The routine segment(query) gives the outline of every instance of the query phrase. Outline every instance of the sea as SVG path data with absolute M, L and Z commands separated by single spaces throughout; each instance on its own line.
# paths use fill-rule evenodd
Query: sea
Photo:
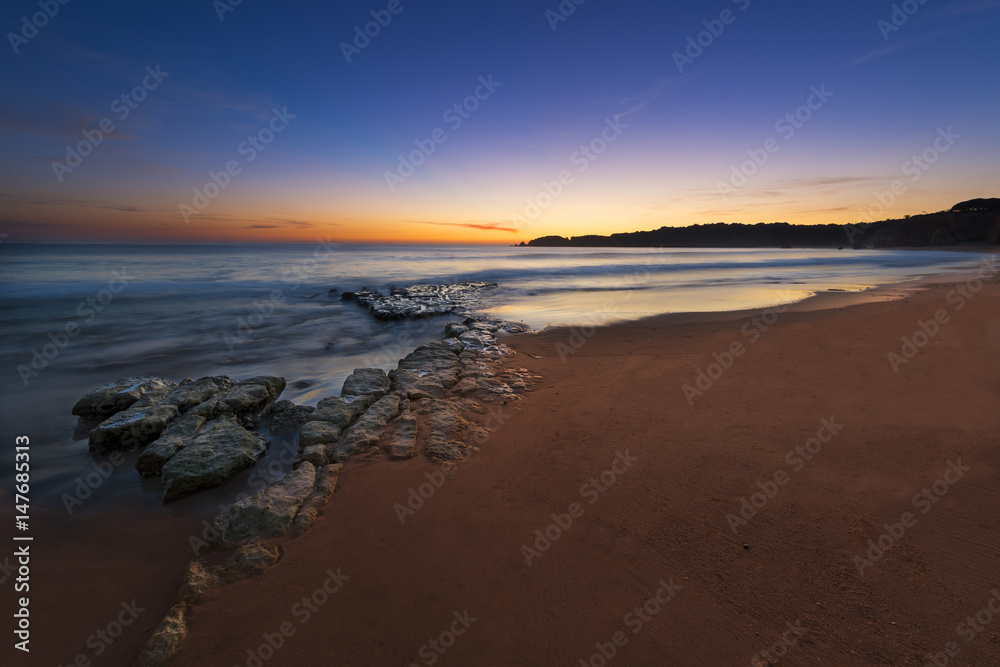
M 286 472 L 295 454 L 293 435 L 275 440 L 259 464 L 218 489 L 161 507 L 159 480 L 142 480 L 134 470 L 135 453 L 112 462 L 91 457 L 85 440 L 74 440 L 73 404 L 88 390 L 119 378 L 151 375 L 177 381 L 216 374 L 241 379 L 259 375 L 280 375 L 289 383 L 281 398 L 308 405 L 335 394 L 354 368 L 375 366 L 388 370 L 417 346 L 442 337 L 445 323 L 461 318 L 443 315 L 414 321 L 379 322 L 358 304 L 340 299 L 344 291 L 477 281 L 495 282 L 499 286 L 482 293 L 477 312 L 540 329 L 555 326 L 594 326 L 666 313 L 739 310 L 790 303 L 827 290 L 863 291 L 873 286 L 973 268 L 984 260 L 980 253 L 927 250 L 552 248 L 492 246 L 353 245 L 322 242 L 301 245 L 0 243 L 0 310 L 3 314 L 0 343 L 2 443 L 9 465 L 0 465 L 0 482 L 9 493 L 14 484 L 13 447 L 16 436 L 30 436 L 32 502 L 48 511 L 66 513 L 127 511 L 210 513 Z

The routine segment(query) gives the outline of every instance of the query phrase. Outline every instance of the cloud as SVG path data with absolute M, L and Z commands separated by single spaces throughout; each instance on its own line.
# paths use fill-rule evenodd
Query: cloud
M 881 56 L 906 48 L 912 47 L 937 38 L 996 22 L 996 20 L 984 23 L 980 22 L 975 23 L 932 32 L 907 40 L 898 41 L 866 54 L 857 58 L 849 63 L 852 65 L 859 65 Z M 980 4 L 978 3 L 968 3 L 971 4 Z
M 510 226 L 510 223 L 500 222 L 479 222 L 475 221 L 451 223 L 447 222 L 421 221 L 412 221 L 417 224 L 422 224 L 442 226 L 451 226 L 469 228 L 485 231 L 496 231 L 515 232 L 519 231 L 517 227 Z
M 681 78 L 679 77 L 671 77 L 666 79 L 662 79 L 645 91 L 636 95 L 625 97 L 618 101 L 622 104 L 628 104 L 631 106 L 627 110 L 614 114 L 615 121 L 616 120 L 644 109 L 648 104 L 662 96 Z

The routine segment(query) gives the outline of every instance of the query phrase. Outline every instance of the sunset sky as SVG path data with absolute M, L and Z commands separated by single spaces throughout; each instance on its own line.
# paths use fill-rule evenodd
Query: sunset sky
M 360 241 L 513 243 L 549 234 L 578 235 L 716 222 L 848 223 L 943 209 L 966 198 L 998 196 L 1000 141 L 1000 0 L 877 2 L 854 0 L 832 3 L 748 0 L 677 3 L 594 0 L 478 2 L 369 1 L 328 3 L 209 0 L 129 3 L 74 0 L 45 17 L 36 0 L 10 0 L 0 15 L 6 38 L 0 58 L 0 230 L 8 240 L 205 241 Z M 399 157 L 419 162 L 411 174 Z

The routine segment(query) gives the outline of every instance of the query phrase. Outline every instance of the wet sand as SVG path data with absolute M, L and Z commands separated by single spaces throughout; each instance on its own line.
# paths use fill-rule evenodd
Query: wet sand
M 783 311 L 664 316 L 587 331 L 553 330 L 507 339 L 519 354 L 513 362 L 545 376 L 538 389 L 492 417 L 503 422 L 478 454 L 447 479 L 427 460 L 350 464 L 318 524 L 296 540 L 282 541 L 280 563 L 259 577 L 210 592 L 193 610 L 189 637 L 175 665 L 604 665 L 808 665 L 925 665 L 1000 664 L 1000 614 L 988 611 L 992 590 L 1000 587 L 1000 290 L 995 276 L 972 298 L 956 297 L 964 282 L 886 288 L 868 293 L 860 306 L 855 295 L 823 295 Z M 65 661 L 80 651 L 80 628 L 99 625 L 121 599 L 154 588 L 145 628 L 179 582 L 184 550 L 158 545 L 158 537 L 111 525 L 75 543 L 92 543 L 92 550 L 60 554 L 65 571 L 39 569 L 38 577 L 65 581 L 63 600 L 53 591 L 38 600 L 37 614 L 59 619 L 74 631 L 34 638 Z M 949 318 L 911 358 L 894 370 L 887 353 L 901 354 L 902 337 L 912 338 L 939 310 Z M 128 641 L 92 664 L 130 664 L 142 641 Z M 399 520 L 412 490 L 430 497 Z M 959 625 L 978 614 L 981 625 Z M 711 383 L 696 384 L 700 368 Z

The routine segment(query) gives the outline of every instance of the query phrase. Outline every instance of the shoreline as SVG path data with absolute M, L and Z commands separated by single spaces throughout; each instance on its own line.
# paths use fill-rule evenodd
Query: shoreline
M 322 564 L 337 565 L 325 555 L 346 539 L 348 555 L 338 561 L 350 573 L 344 561 L 351 562 L 356 573 L 369 546 L 374 550 L 372 566 L 364 565 L 360 571 L 369 573 L 364 594 L 350 595 L 354 605 L 373 604 L 367 596 L 379 590 L 387 603 L 397 608 L 390 592 L 395 585 L 403 587 L 398 605 L 408 598 L 425 605 L 430 604 L 425 586 L 399 579 L 407 572 L 412 579 L 418 572 L 435 572 L 435 564 L 426 554 L 418 555 L 420 548 L 429 548 L 435 557 L 451 563 L 464 574 L 461 578 L 472 579 L 476 570 L 467 563 L 452 562 L 442 545 L 431 547 L 427 538 L 444 539 L 444 546 L 469 555 L 469 551 L 462 543 L 466 535 L 472 540 L 472 552 L 481 561 L 490 545 L 500 537 L 506 543 L 511 530 L 500 530 L 491 524 L 482 525 L 475 512 L 511 528 L 523 543 L 535 528 L 545 529 L 547 512 L 565 512 L 571 500 L 581 501 L 575 487 L 585 474 L 575 481 L 567 479 L 561 457 L 576 451 L 596 465 L 590 472 L 597 473 L 613 461 L 609 455 L 598 456 L 594 449 L 604 449 L 598 443 L 604 441 L 613 449 L 621 444 L 607 440 L 608 434 L 592 434 L 573 422 L 585 418 L 585 413 L 571 410 L 576 418 L 567 420 L 568 398 L 557 398 L 563 392 L 587 403 L 594 412 L 610 409 L 608 403 L 619 406 L 613 410 L 632 410 L 638 421 L 658 415 L 659 409 L 640 393 L 615 399 L 613 394 L 605 395 L 606 403 L 594 398 L 590 385 L 599 378 L 620 377 L 621 373 L 609 373 L 609 363 L 618 358 L 625 364 L 632 357 L 630 346 L 640 345 L 649 361 L 667 365 L 672 373 L 678 372 L 687 361 L 691 380 L 695 368 L 712 360 L 711 353 L 724 353 L 728 346 L 708 344 L 718 339 L 728 323 L 743 322 L 766 308 L 746 311 L 668 314 L 605 325 L 564 363 L 559 363 L 552 349 L 567 333 L 565 328 L 551 328 L 535 332 L 531 336 L 505 335 L 502 340 L 520 353 L 513 361 L 544 376 L 542 387 L 512 406 L 507 422 L 503 423 L 478 455 L 462 463 L 453 478 L 449 478 L 439 493 L 459 497 L 450 501 L 456 504 L 443 507 L 439 500 L 433 513 L 422 509 L 406 521 L 421 526 L 411 530 L 397 522 L 390 510 L 392 504 L 407 498 L 405 488 L 415 488 L 439 467 L 419 457 L 407 462 L 384 462 L 376 467 L 370 463 L 350 462 L 346 467 L 337 497 L 331 499 L 312 530 L 294 540 L 276 540 L 283 552 L 282 562 L 259 578 L 230 585 L 208 594 L 204 602 L 197 605 L 192 616 L 192 635 L 175 664 L 202 664 L 206 657 L 197 651 L 208 651 L 213 660 L 239 660 L 235 651 L 226 653 L 228 645 L 242 646 L 250 641 L 239 625 L 215 612 L 206 614 L 209 608 L 239 609 L 244 605 L 261 612 L 260 603 L 254 596 L 260 587 L 268 587 L 262 596 L 287 612 L 289 607 L 280 602 L 283 592 L 301 587 L 303 569 L 317 569 Z M 145 628 L 141 635 L 133 632 L 109 648 L 105 659 L 94 664 L 131 664 L 151 628 L 156 626 L 177 590 L 190 552 L 185 543 L 172 549 L 170 535 L 188 535 L 197 521 L 194 517 L 164 517 L 161 525 L 169 530 L 152 541 L 146 535 L 149 517 L 143 515 L 115 516 L 118 526 L 113 530 L 103 531 L 100 517 L 89 517 L 78 523 L 74 521 L 54 521 L 42 531 L 49 543 L 78 544 L 89 547 L 93 559 L 118 564 L 89 586 L 100 585 L 85 596 L 80 596 L 79 604 L 87 605 L 87 613 L 72 603 L 66 604 L 63 596 L 66 588 L 79 590 L 79 579 L 93 579 L 93 567 L 84 565 L 72 574 L 54 574 L 64 563 L 58 554 L 43 554 L 40 560 L 40 578 L 47 579 L 52 592 L 37 596 L 42 609 L 50 609 L 59 598 L 65 611 L 58 615 L 58 625 L 87 627 L 98 624 L 73 619 L 73 614 L 102 619 L 101 609 L 112 618 L 117 605 L 129 595 L 126 589 L 144 589 L 146 598 L 152 602 L 142 620 Z M 880 287 L 860 293 L 822 293 L 790 305 L 780 316 L 775 335 L 788 323 L 807 328 L 816 322 L 825 321 L 826 326 L 834 326 L 847 313 L 852 321 L 866 320 L 857 314 L 863 309 L 880 309 L 880 316 L 887 316 L 886 308 L 928 300 L 929 295 L 942 292 L 944 287 L 961 281 L 966 272 L 913 280 Z M 547 563 L 552 560 L 546 551 L 536 563 L 545 569 L 546 575 L 562 582 L 557 590 L 596 613 L 596 598 L 574 589 L 571 581 L 564 581 L 558 570 L 549 569 Z M 636 591 L 636 602 L 642 602 L 642 589 L 649 593 L 655 588 L 646 568 L 632 565 L 619 546 L 611 549 L 620 558 L 611 560 L 632 573 L 632 589 L 639 581 L 643 582 Z M 514 544 L 513 560 L 508 552 L 503 559 L 503 572 L 513 577 L 512 582 L 534 579 L 533 568 L 518 564 L 519 554 Z M 407 648 L 397 641 L 393 643 L 396 653 L 386 654 L 374 649 L 369 657 L 357 655 L 355 664 L 381 664 L 383 659 L 406 660 L 406 651 L 416 649 L 420 644 Z M 94 536 L 103 534 L 108 543 L 130 533 L 137 541 L 117 548 L 115 559 L 110 561 L 100 555 L 108 546 L 94 543 Z M 527 457 L 528 461 L 548 463 L 548 476 L 535 474 L 519 480 L 521 472 L 516 457 Z M 703 397 L 726 415 L 732 415 L 734 410 L 716 401 L 728 374 Z M 360 621 L 349 622 L 361 636 L 360 643 L 370 647 L 377 643 L 378 631 L 366 629 Z M 607 546 L 604 534 L 589 534 L 584 542 L 588 549 L 599 551 Z M 290 651 L 283 658 L 295 655 L 309 664 L 311 641 L 295 639 L 301 643 L 298 651 Z M 586 451 L 573 450 L 570 443 L 560 431 L 567 426 L 575 438 L 590 443 Z M 614 510 L 599 513 L 602 525 L 611 528 L 623 520 Z M 153 575 L 144 568 L 153 552 L 168 572 Z M 54 661 L 68 661 L 74 656 L 68 636 L 60 653 L 51 655 Z M 450 592 L 447 598 L 454 601 L 458 579 L 444 574 L 441 582 Z M 669 340 L 681 344 L 681 349 L 648 350 L 658 340 Z M 752 463 L 756 457 L 748 452 L 736 453 L 736 460 L 760 469 L 760 462 Z M 336 616 L 338 625 L 348 623 L 350 603 L 344 610 L 327 612 Z M 643 501 L 643 494 L 633 495 L 631 500 L 647 514 L 655 509 Z M 530 595 L 527 602 L 554 611 L 551 601 Z M 269 629 L 264 621 L 274 618 L 274 613 L 249 622 L 263 632 Z M 699 439 L 710 443 L 709 450 L 725 449 L 725 443 L 703 435 Z M 547 437 L 557 440 L 559 457 L 538 437 Z M 478 600 L 487 600 L 493 595 L 480 587 L 476 588 Z M 566 368 L 581 359 L 586 359 L 587 370 Z M 559 653 L 560 659 L 569 660 L 570 646 L 562 645 Z M 498 501 L 504 508 L 513 505 L 517 508 L 517 517 L 506 516 L 509 512 L 497 506 Z M 77 537 L 66 540 L 60 531 L 70 526 Z M 573 634 L 590 634 L 593 630 L 575 624 Z M 430 637 L 432 626 L 418 622 L 419 631 Z M 562 490 L 561 501 L 541 502 L 545 499 L 552 500 L 553 489 Z M 478 646 L 497 648 L 487 637 L 477 640 Z M 379 582 L 375 572 L 392 571 L 385 582 Z M 753 358 L 741 356 L 731 372 L 739 373 L 739 365 Z M 995 277 L 989 287 L 994 297 L 1000 297 Z M 574 548 L 572 552 L 585 561 L 587 549 Z M 672 404 L 682 397 L 678 386 L 673 401 L 667 395 L 662 399 Z M 686 515 L 704 508 L 688 502 Z M 85 653 L 87 635 L 74 644 Z M 54 619 L 45 611 L 42 626 L 49 626 Z M 372 623 L 375 610 L 365 610 L 363 617 Z M 685 479 L 684 485 L 690 493 L 697 493 L 698 489 Z M 708 433 L 712 432 L 713 419 L 702 423 Z M 530 645 L 539 650 L 538 638 L 531 634 Z M 516 665 L 518 659 L 514 655 L 499 651 Z M 449 520 L 464 529 L 456 534 L 454 526 L 447 528 Z M 631 547 L 645 553 L 640 544 L 627 540 Z M 740 336 L 740 329 L 736 327 L 726 339 Z M 986 296 L 970 304 L 982 307 L 986 301 Z M 209 640 L 221 631 L 225 641 Z M 648 407 L 643 411 L 638 407 L 627 404 L 634 401 Z M 537 484 L 551 478 L 553 488 Z M 370 506 L 374 497 L 380 511 L 376 513 Z M 482 497 L 482 482 L 489 491 L 487 499 Z M 658 483 L 647 477 L 647 484 L 652 490 Z M 903 327 L 905 334 L 911 334 L 914 324 Z M 651 529 L 647 521 L 640 521 L 640 528 Z M 752 479 L 748 479 L 751 483 L 745 491 L 746 496 L 753 490 Z M 688 428 L 684 431 L 695 436 L 698 429 Z M 863 295 L 865 305 L 858 304 L 855 299 Z M 691 624 L 675 617 L 682 627 Z M 394 613 L 377 603 L 383 613 Z M 522 655 L 521 661 L 531 665 L 531 660 Z M 363 466 L 365 474 L 352 474 Z M 680 458 L 692 460 L 689 451 Z M 396 530 L 405 531 L 405 536 L 391 533 Z M 764 624 L 781 624 L 771 618 Z M 682 411 L 690 407 L 680 403 L 678 409 Z M 789 345 L 789 354 L 794 354 L 795 345 Z M 773 428 L 761 422 L 757 428 Z M 567 565 L 574 560 L 570 557 L 561 564 Z M 94 604 L 84 602 L 83 597 L 89 597 Z M 432 496 L 427 502 L 428 507 L 436 499 Z M 243 623 L 251 620 L 241 613 Z M 734 580 L 731 585 L 748 585 Z M 915 362 L 922 362 L 922 355 L 917 355 Z M 538 450 L 523 441 L 534 442 Z M 468 660 L 475 653 L 463 653 Z M 746 420 L 760 419 L 747 414 Z M 732 651 L 732 642 L 723 642 Z M 858 305 L 858 309 L 846 309 L 850 305 Z M 510 622 L 506 622 L 507 632 L 511 632 Z M 608 459 L 599 466 L 596 460 Z M 385 532 L 388 544 L 380 537 Z M 410 635 L 417 631 L 411 628 L 406 634 Z M 615 419 L 617 425 L 628 423 Z M 736 653 L 726 652 L 727 659 Z M 670 539 L 662 535 L 655 540 Z M 799 341 L 799 347 L 810 345 Z M 704 598 L 699 604 L 709 604 Z M 728 461 L 735 452 L 727 454 Z M 117 576 L 124 571 L 128 576 Z

